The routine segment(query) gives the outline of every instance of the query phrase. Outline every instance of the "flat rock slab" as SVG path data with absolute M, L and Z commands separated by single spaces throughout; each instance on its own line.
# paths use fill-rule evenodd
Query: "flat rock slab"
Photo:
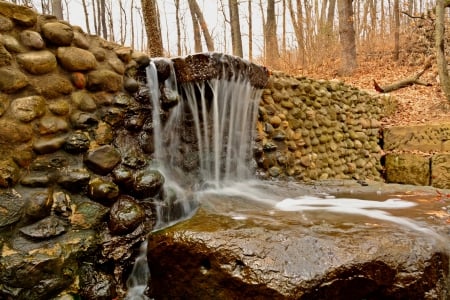
M 384 186 L 370 183 L 368 187 L 326 185 L 315 189 L 342 196 L 346 193 L 352 194 L 352 198 L 376 196 L 378 200 L 401 195 L 403 199 L 419 203 L 413 207 L 394 210 L 385 210 L 387 215 L 395 217 L 393 222 L 356 214 L 338 213 L 323 210 L 299 211 L 280 211 L 266 203 L 239 200 L 235 197 L 212 195 L 202 198 L 201 208 L 192 219 L 150 236 L 148 256 L 152 277 L 152 296 L 156 299 L 412 299 L 446 299 L 450 296 L 448 239 L 450 231 L 448 224 L 448 198 L 437 198 L 432 189 L 420 190 L 416 187 L 394 185 Z M 310 194 L 312 190 L 306 187 L 296 193 Z
M 450 123 L 440 123 L 438 124 L 408 125 L 409 126 L 395 126 L 383 129 L 384 150 L 387 151 L 395 150 L 402 151 L 419 151 L 429 153 L 450 151 Z

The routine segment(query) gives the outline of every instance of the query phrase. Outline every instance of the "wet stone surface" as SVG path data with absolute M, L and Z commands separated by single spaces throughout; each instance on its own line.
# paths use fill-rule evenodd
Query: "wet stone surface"
M 447 299 L 450 295 L 449 266 L 449 198 L 436 198 L 435 190 L 417 187 L 393 185 L 385 186 L 371 182 L 364 186 L 355 182 L 342 183 L 318 182 L 318 186 L 301 186 L 285 183 L 267 183 L 266 197 L 281 186 L 280 197 L 315 195 L 327 199 L 325 195 L 350 198 L 367 197 L 382 200 L 394 197 L 417 203 L 415 207 L 399 209 L 384 209 L 387 214 L 419 224 L 419 230 L 411 228 L 407 225 L 356 214 L 335 212 L 323 210 L 281 211 L 264 202 L 212 194 L 202 197 L 200 210 L 192 219 L 150 236 L 148 254 L 152 278 L 152 296 L 156 299 L 172 299 L 184 297 L 195 299 L 414 299 Z

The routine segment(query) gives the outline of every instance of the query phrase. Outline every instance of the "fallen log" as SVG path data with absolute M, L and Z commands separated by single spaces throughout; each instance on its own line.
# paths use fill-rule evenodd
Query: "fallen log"
M 400 80 L 389 85 L 384 86 L 380 86 L 376 81 L 377 80 L 373 80 L 374 88 L 377 92 L 383 93 L 387 93 L 406 87 L 416 84 L 421 85 L 427 86 L 431 86 L 433 84 L 419 80 L 420 77 L 432 66 L 431 59 L 428 59 L 425 64 L 424 69 L 419 72 L 413 76 Z

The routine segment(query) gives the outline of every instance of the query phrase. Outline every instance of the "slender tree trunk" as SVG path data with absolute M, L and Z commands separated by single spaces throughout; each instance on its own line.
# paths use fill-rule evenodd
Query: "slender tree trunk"
M 130 7 L 130 16 L 131 28 L 130 26 L 131 32 L 131 45 L 134 49 L 135 47 L 135 32 L 134 23 L 135 25 L 134 18 L 134 0 L 131 0 Z
M 240 57 L 243 57 L 242 41 L 240 28 L 239 13 L 238 1 L 236 0 L 229 0 L 230 20 L 231 31 L 232 41 L 232 54 Z
M 214 43 L 209 31 L 205 20 L 202 12 L 196 0 L 191 0 L 192 2 L 193 8 L 195 12 L 196 17 L 202 31 L 208 51 L 214 51 Z
M 175 0 L 176 15 L 176 19 L 177 37 L 177 55 L 180 56 L 182 55 L 181 46 L 181 37 L 180 18 L 180 2 L 179 0 Z
M 353 18 L 353 13 L 352 0 L 338 0 L 339 26 L 339 30 L 341 42 L 341 55 L 342 59 L 341 66 L 339 73 L 342 75 L 348 75 L 352 74 L 357 65 L 356 54 L 355 34 Z
M 162 41 L 161 32 L 159 24 L 159 16 L 157 12 L 156 0 L 141 0 L 142 10 L 144 22 L 145 27 L 147 35 L 147 41 L 148 45 L 147 45 L 150 56 L 155 57 L 163 57 L 163 48 Z
M 192 20 L 193 30 L 194 34 L 194 38 L 195 52 L 199 53 L 203 51 L 202 49 L 201 36 L 199 24 L 195 11 L 195 7 L 194 4 L 195 0 L 188 0 L 189 7 Z
M 394 50 L 393 57 L 396 62 L 399 58 L 400 46 L 400 37 L 399 39 L 400 33 L 399 35 L 400 29 L 400 17 L 399 0 L 394 0 Z
M 253 59 L 253 28 L 252 19 L 253 21 L 252 14 L 252 1 L 250 0 L 248 0 L 248 15 L 249 13 L 248 23 L 249 35 L 248 40 L 249 56 L 249 60 L 252 61 Z
M 267 61 L 271 62 L 272 65 L 276 67 L 278 65 L 279 55 L 279 50 L 278 46 L 277 33 L 276 31 L 277 27 L 276 23 L 275 6 L 275 0 L 268 0 L 267 5 L 267 18 L 265 26 L 265 32 L 266 36 L 265 40 L 266 42 L 265 46 L 266 50 L 266 57 Z
M 60 0 L 52 0 L 51 2 L 52 10 L 52 14 L 58 18 L 56 19 L 62 20 L 64 19 L 63 14 L 62 1 Z
M 82 0 L 83 12 L 84 10 L 85 17 L 86 29 L 88 34 L 91 34 L 89 23 L 89 14 L 87 9 L 86 2 L 85 0 Z
M 101 25 L 102 33 L 102 37 L 106 40 L 108 37 L 108 33 L 106 23 L 107 25 L 106 18 L 106 4 L 105 0 L 100 0 L 99 6 L 100 10 L 100 16 L 99 14 Z
M 296 13 L 292 3 L 292 0 L 288 0 L 288 7 L 292 24 L 293 24 L 294 31 L 296 38 L 299 52 L 304 52 L 304 37 L 303 18 L 302 5 L 300 1 L 301 0 L 297 0 L 297 13 Z
M 450 80 L 447 66 L 447 62 L 445 52 L 445 9 L 448 4 L 449 0 L 436 0 L 436 10 L 435 33 L 435 41 L 437 64 L 440 84 L 443 91 L 448 101 L 450 101 Z

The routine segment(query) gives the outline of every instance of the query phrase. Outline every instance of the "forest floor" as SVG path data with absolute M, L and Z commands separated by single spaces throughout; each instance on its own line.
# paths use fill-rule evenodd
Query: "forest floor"
M 426 124 L 445 121 L 450 121 L 450 103 L 445 97 L 437 80 L 437 73 L 434 66 L 424 73 L 420 79 L 432 85 L 429 86 L 414 85 L 394 91 L 388 94 L 385 103 L 385 111 L 390 113 L 382 120 L 384 126 L 415 124 Z M 416 74 L 422 70 L 420 66 L 408 66 L 405 64 L 396 63 L 389 59 L 381 58 L 376 60 L 370 59 L 360 59 L 358 68 L 352 76 L 346 77 L 338 77 L 332 68 L 323 68 L 331 71 L 324 71 L 319 69 L 313 72 L 308 72 L 308 77 L 324 79 L 337 79 L 371 93 L 377 93 L 374 88 L 373 79 L 381 86 L 388 85 Z

